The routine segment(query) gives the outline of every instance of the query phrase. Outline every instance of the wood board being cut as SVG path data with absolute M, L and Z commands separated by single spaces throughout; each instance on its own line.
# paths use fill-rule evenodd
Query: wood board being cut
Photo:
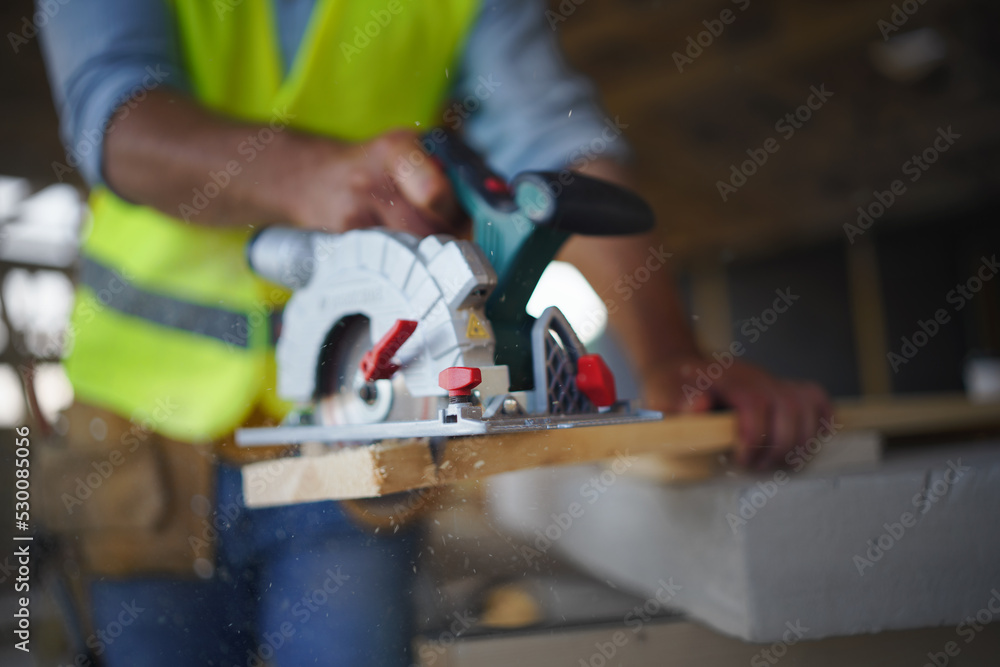
M 343 448 L 313 456 L 301 455 L 248 464 L 243 469 L 244 493 L 248 507 L 260 507 L 326 500 L 376 497 L 403 491 L 484 478 L 501 473 L 544 466 L 577 464 L 613 459 L 617 456 L 655 455 L 673 478 L 684 479 L 711 474 L 720 455 L 731 451 L 736 445 L 736 419 L 730 412 L 667 416 L 661 421 L 620 425 L 534 431 L 508 435 L 453 438 L 445 442 L 435 456 L 426 439 L 386 441 L 362 447 Z M 1000 404 L 973 404 L 961 395 L 931 396 L 846 401 L 836 404 L 834 423 L 845 431 L 870 430 L 890 436 L 942 432 L 985 426 L 1000 426 Z

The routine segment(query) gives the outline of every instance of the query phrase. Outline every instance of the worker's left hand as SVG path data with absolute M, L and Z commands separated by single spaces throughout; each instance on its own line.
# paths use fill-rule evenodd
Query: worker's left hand
M 760 469 L 778 467 L 785 464 L 788 453 L 819 433 L 821 419 L 829 419 L 832 413 L 831 401 L 824 389 L 815 383 L 779 379 L 752 365 L 729 358 L 728 368 L 718 361 L 697 356 L 689 356 L 666 360 L 644 376 L 644 403 L 648 408 L 668 413 L 705 411 L 715 406 L 726 406 L 735 409 L 738 419 L 740 437 L 735 459 L 741 466 Z

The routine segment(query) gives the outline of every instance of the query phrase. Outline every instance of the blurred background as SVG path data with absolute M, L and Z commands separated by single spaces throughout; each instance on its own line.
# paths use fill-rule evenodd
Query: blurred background
M 610 116 L 618 120 L 635 151 L 640 190 L 656 209 L 662 243 L 678 273 L 697 333 L 707 350 L 722 350 L 735 340 L 748 343 L 745 358 L 779 374 L 820 380 L 836 396 L 966 390 L 967 378 L 994 365 L 1000 346 L 1000 281 L 988 281 L 914 359 L 894 369 L 887 359 L 939 308 L 951 308 L 946 296 L 1000 249 L 1000 4 L 986 0 L 932 0 L 897 3 L 862 0 L 725 0 L 564 0 L 552 3 L 548 17 L 572 64 L 595 80 Z M 40 411 L 52 420 L 73 398 L 59 364 L 69 310 L 77 239 L 85 216 L 83 184 L 62 147 L 39 46 L 31 28 L 35 9 L 29 0 L 7 0 L 0 8 L 0 362 L 0 479 L 9 479 L 11 429 L 28 414 L 25 381 L 33 381 Z M 801 299 L 752 342 L 753 321 L 773 303 L 775 290 L 788 288 Z M 906 187 L 880 215 L 872 205 L 898 178 Z M 3 483 L 1 514 L 11 508 L 11 486 Z M 872 215 L 872 224 L 859 229 L 859 207 Z M 612 286 L 594 286 L 601 298 L 615 298 Z M 934 148 L 938 136 L 953 136 L 945 151 Z M 557 272 L 554 292 L 573 278 Z M 761 151 L 770 138 L 780 147 L 774 152 Z M 818 105 L 815 90 L 827 91 L 827 99 Z M 927 162 L 914 171 L 914 155 Z M 765 163 L 745 164 L 765 153 Z
M 948 291 L 973 274 L 983 254 L 997 249 L 996 212 L 1000 179 L 1000 49 L 996 37 L 1000 8 L 988 1 L 927 1 L 899 27 L 892 23 L 893 4 L 841 0 L 799 3 L 756 0 L 751 2 L 567 0 L 552 3 L 549 18 L 572 64 L 595 80 L 611 117 L 618 119 L 635 151 L 640 190 L 654 204 L 664 245 L 681 276 L 700 335 L 710 349 L 721 349 L 738 336 L 743 323 L 769 305 L 775 287 L 794 286 L 803 297 L 775 329 L 749 348 L 747 357 L 785 375 L 819 378 L 837 395 L 962 389 L 964 364 L 970 355 L 993 355 L 1000 346 L 998 284 L 990 282 L 924 352 L 894 373 L 885 361 L 886 353 L 944 302 Z M 66 269 L 72 265 L 72 244 L 84 213 L 75 203 L 83 185 L 62 147 L 37 39 L 13 40 L 10 35 L 30 34 L 31 1 L 11 0 L 0 9 L 5 38 L 0 75 L 0 226 L 4 323 L 0 333 L 0 386 L 9 398 L 19 361 L 26 351 L 50 361 L 59 357 L 59 333 L 70 303 Z M 898 178 L 907 190 L 851 244 L 844 225 L 857 225 L 859 206 L 867 209 Z M 780 149 L 723 200 L 718 187 L 771 137 Z M 932 146 L 939 129 L 949 128 L 960 137 L 912 183 L 903 165 Z M 813 87 L 830 92 L 829 98 L 796 129 L 782 119 L 806 103 Z M 0 423 L 13 423 L 21 413 L 12 397 L 0 407 Z M 42 394 L 67 399 L 53 369 Z M 597 286 L 601 296 L 614 296 L 613 286 Z M 728 8 L 733 20 L 725 26 L 718 18 Z M 807 330 L 812 346 L 796 340 Z

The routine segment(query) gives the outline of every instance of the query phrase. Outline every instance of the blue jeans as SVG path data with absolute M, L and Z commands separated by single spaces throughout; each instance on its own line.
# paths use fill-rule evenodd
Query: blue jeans
M 89 643 L 108 667 L 200 665 L 239 667 L 326 665 L 363 666 L 409 665 L 413 622 L 412 597 L 417 536 L 414 530 L 401 530 L 392 536 L 381 536 L 355 526 L 334 501 L 250 511 L 244 506 L 238 469 L 220 465 L 217 499 L 218 517 L 219 532 L 216 575 L 209 581 L 187 581 L 164 578 L 96 581 L 91 588 L 95 635 Z

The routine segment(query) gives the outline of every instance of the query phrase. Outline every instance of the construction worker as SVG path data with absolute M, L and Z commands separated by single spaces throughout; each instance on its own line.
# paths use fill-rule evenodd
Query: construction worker
M 600 111 L 589 84 L 565 67 L 541 2 L 458 0 L 424 3 L 407 0 L 96 0 L 61 5 L 43 30 L 43 45 L 69 157 L 56 171 L 78 168 L 93 188 L 66 367 L 78 401 L 69 412 L 69 458 L 82 469 L 110 461 L 113 472 L 87 495 L 64 470 L 56 508 L 72 534 L 89 618 L 88 649 L 107 665 L 241 664 L 409 665 L 414 530 L 378 534 L 356 524 L 336 502 L 250 511 L 242 503 L 238 466 L 247 459 L 230 442 L 235 427 L 280 419 L 287 407 L 274 395 L 273 320 L 288 294 L 249 273 L 243 247 L 255 229 L 277 223 L 332 232 L 377 225 L 418 234 L 461 232 L 463 221 L 447 179 L 430 160 L 410 160 L 421 133 L 439 124 L 456 129 L 501 172 L 565 167 L 626 183 L 624 124 Z M 745 465 L 772 465 L 815 432 L 830 406 L 821 388 L 778 380 L 738 360 L 695 398 L 682 391 L 709 363 L 696 346 L 667 271 L 617 303 L 612 323 L 643 377 L 646 402 L 651 409 L 702 410 L 718 402 L 738 409 L 743 441 L 738 456 Z M 564 252 L 597 287 L 609 285 L 647 260 L 650 239 L 576 240 Z

